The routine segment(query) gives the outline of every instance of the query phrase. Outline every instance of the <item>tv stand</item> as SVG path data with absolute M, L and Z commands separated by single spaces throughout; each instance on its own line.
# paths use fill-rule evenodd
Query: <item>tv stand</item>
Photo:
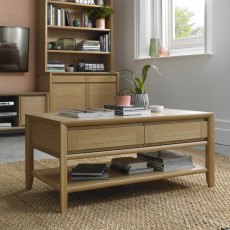
M 48 112 L 48 93 L 46 92 L 28 92 L 26 93 L 8 93 L 0 94 L 0 132 L 10 132 L 23 131 L 25 128 L 25 114 L 28 113 L 39 113 Z

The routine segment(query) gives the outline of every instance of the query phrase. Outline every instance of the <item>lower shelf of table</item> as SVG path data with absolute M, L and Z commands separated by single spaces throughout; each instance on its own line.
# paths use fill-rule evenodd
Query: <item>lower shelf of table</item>
M 163 179 L 174 177 L 208 172 L 206 167 L 196 165 L 194 168 L 190 169 L 182 170 L 178 170 L 167 172 L 156 171 L 152 172 L 138 174 L 128 175 L 123 174 L 118 171 L 113 170 L 109 168 L 109 179 L 105 180 L 78 181 L 71 181 L 69 174 L 71 167 L 68 167 L 68 171 L 67 190 L 68 193 L 96 189 L 116 186 L 144 182 Z M 59 173 L 59 168 L 50 168 L 46 169 L 42 169 L 33 171 L 33 175 L 40 180 L 56 189 L 56 190 L 60 190 Z

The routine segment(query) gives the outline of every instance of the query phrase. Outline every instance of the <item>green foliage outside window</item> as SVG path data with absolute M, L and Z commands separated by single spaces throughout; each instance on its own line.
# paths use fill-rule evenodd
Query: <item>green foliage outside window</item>
M 197 36 L 202 36 L 203 34 L 203 27 L 198 27 L 193 23 L 191 22 L 192 18 L 194 15 L 194 13 L 187 8 L 181 8 L 177 6 L 175 10 L 175 38 L 177 39 L 181 38 L 185 38 Z

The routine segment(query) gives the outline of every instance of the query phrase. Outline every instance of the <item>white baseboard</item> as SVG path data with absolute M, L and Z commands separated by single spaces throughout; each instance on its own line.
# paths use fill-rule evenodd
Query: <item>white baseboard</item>
M 230 120 L 228 120 L 216 119 L 215 122 L 215 143 L 221 144 L 230 145 Z

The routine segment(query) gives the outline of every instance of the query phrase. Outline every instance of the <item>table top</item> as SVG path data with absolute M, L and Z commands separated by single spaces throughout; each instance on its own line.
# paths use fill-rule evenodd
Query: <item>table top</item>
M 78 126 L 95 125 L 99 125 L 122 124 L 132 123 L 153 122 L 157 122 L 170 120 L 171 121 L 176 120 L 199 119 L 203 119 L 213 115 L 213 112 L 208 112 L 194 111 L 186 110 L 170 109 L 166 108 L 161 112 L 153 112 L 149 115 L 124 116 L 99 117 L 91 118 L 76 118 L 64 116 L 57 113 L 53 113 L 31 114 L 26 114 L 26 117 L 31 118 L 29 119 L 44 121 L 49 123 L 62 124 L 68 126 Z

